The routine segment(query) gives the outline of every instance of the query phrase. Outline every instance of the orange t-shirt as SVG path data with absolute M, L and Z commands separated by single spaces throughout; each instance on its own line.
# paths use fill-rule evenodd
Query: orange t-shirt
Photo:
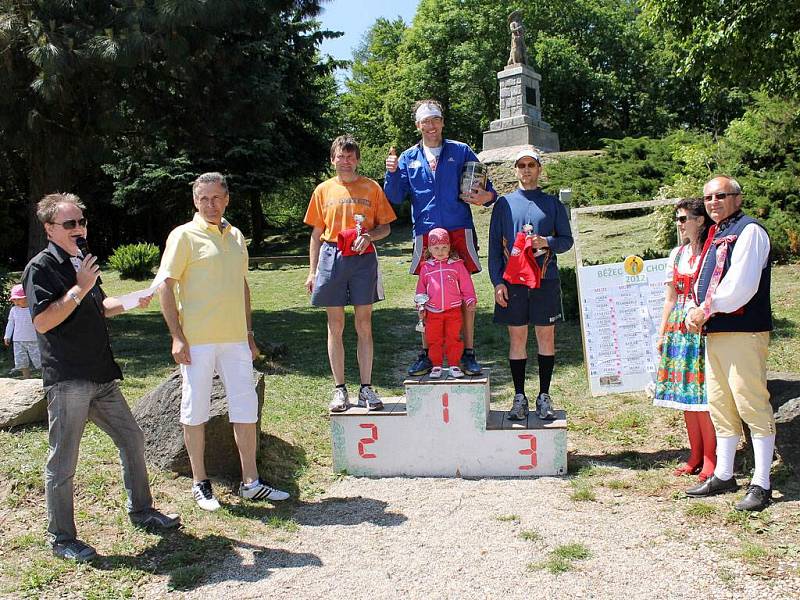
M 324 241 L 335 243 L 340 230 L 355 228 L 354 214 L 362 214 L 365 218 L 362 226 L 367 232 L 379 225 L 388 224 L 396 219 L 396 215 L 382 189 L 375 181 L 360 175 L 355 181 L 348 183 L 341 182 L 336 176 L 318 185 L 312 195 L 304 220 L 307 225 L 325 228 L 320 238 Z

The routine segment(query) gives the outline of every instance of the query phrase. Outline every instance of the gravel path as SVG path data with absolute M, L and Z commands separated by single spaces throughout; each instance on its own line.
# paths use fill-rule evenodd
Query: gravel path
M 567 480 L 555 478 L 524 480 L 396 479 L 368 479 L 348 477 L 334 484 L 322 498 L 299 509 L 294 516 L 300 527 L 296 533 L 287 533 L 282 542 L 271 541 L 264 547 L 240 546 L 203 586 L 186 594 L 186 598 L 261 598 L 265 597 L 330 599 L 385 598 L 621 598 L 673 599 L 678 598 L 796 598 L 800 596 L 800 573 L 795 566 L 795 575 L 759 578 L 749 574 L 740 559 L 730 558 L 726 542 L 733 535 L 725 531 L 695 528 L 688 538 L 681 513 L 672 502 L 597 488 L 597 502 L 576 502 L 569 499 L 573 489 Z M 585 544 L 592 556 L 574 562 L 572 570 L 559 574 L 526 566 L 544 562 L 555 547 L 574 542 Z M 522 539 L 522 531 L 535 531 L 539 539 Z M 517 514 L 519 520 L 497 518 Z

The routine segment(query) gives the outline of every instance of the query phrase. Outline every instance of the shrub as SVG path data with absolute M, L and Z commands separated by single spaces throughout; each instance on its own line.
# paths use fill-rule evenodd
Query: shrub
M 17 283 L 16 279 L 9 273 L 5 271 L 3 267 L 0 267 L 0 316 L 6 316 L 11 306 L 10 297 L 10 291 L 12 286 Z
M 142 280 L 149 279 L 152 275 L 152 270 L 158 263 L 160 256 L 159 248 L 153 244 L 147 243 L 140 243 L 120 246 L 114 252 L 109 259 L 109 266 L 120 273 L 121 278 L 126 279 Z

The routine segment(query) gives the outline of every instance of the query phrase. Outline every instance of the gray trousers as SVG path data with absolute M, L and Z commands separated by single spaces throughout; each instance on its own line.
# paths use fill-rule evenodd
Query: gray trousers
M 152 499 L 144 457 L 144 441 L 142 431 L 136 422 L 122 394 L 116 381 L 100 384 L 85 380 L 70 380 L 57 383 L 47 389 L 49 427 L 49 454 L 45 469 L 45 489 L 48 514 L 48 538 L 51 543 L 73 541 L 77 536 L 74 518 L 74 501 L 73 480 L 78 460 L 80 443 L 86 423 L 89 419 L 109 435 L 119 450 L 122 466 L 124 483 L 128 498 L 127 509 L 130 514 L 146 511 L 152 507 Z

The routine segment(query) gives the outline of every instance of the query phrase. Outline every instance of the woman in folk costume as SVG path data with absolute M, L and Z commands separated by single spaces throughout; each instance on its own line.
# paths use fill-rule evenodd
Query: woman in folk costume
M 654 405 L 683 410 L 690 446 L 690 455 L 686 463 L 675 470 L 675 475 L 698 474 L 703 482 L 713 474 L 715 466 L 716 435 L 709 413 L 704 381 L 705 340 L 701 334 L 688 332 L 684 321 L 687 309 L 694 304 L 694 285 L 709 242 L 709 227 L 712 223 L 701 198 L 683 200 L 677 204 L 676 219 L 682 243 L 671 251 L 665 284 L 667 288 L 657 344 L 661 357 L 657 375 Z

